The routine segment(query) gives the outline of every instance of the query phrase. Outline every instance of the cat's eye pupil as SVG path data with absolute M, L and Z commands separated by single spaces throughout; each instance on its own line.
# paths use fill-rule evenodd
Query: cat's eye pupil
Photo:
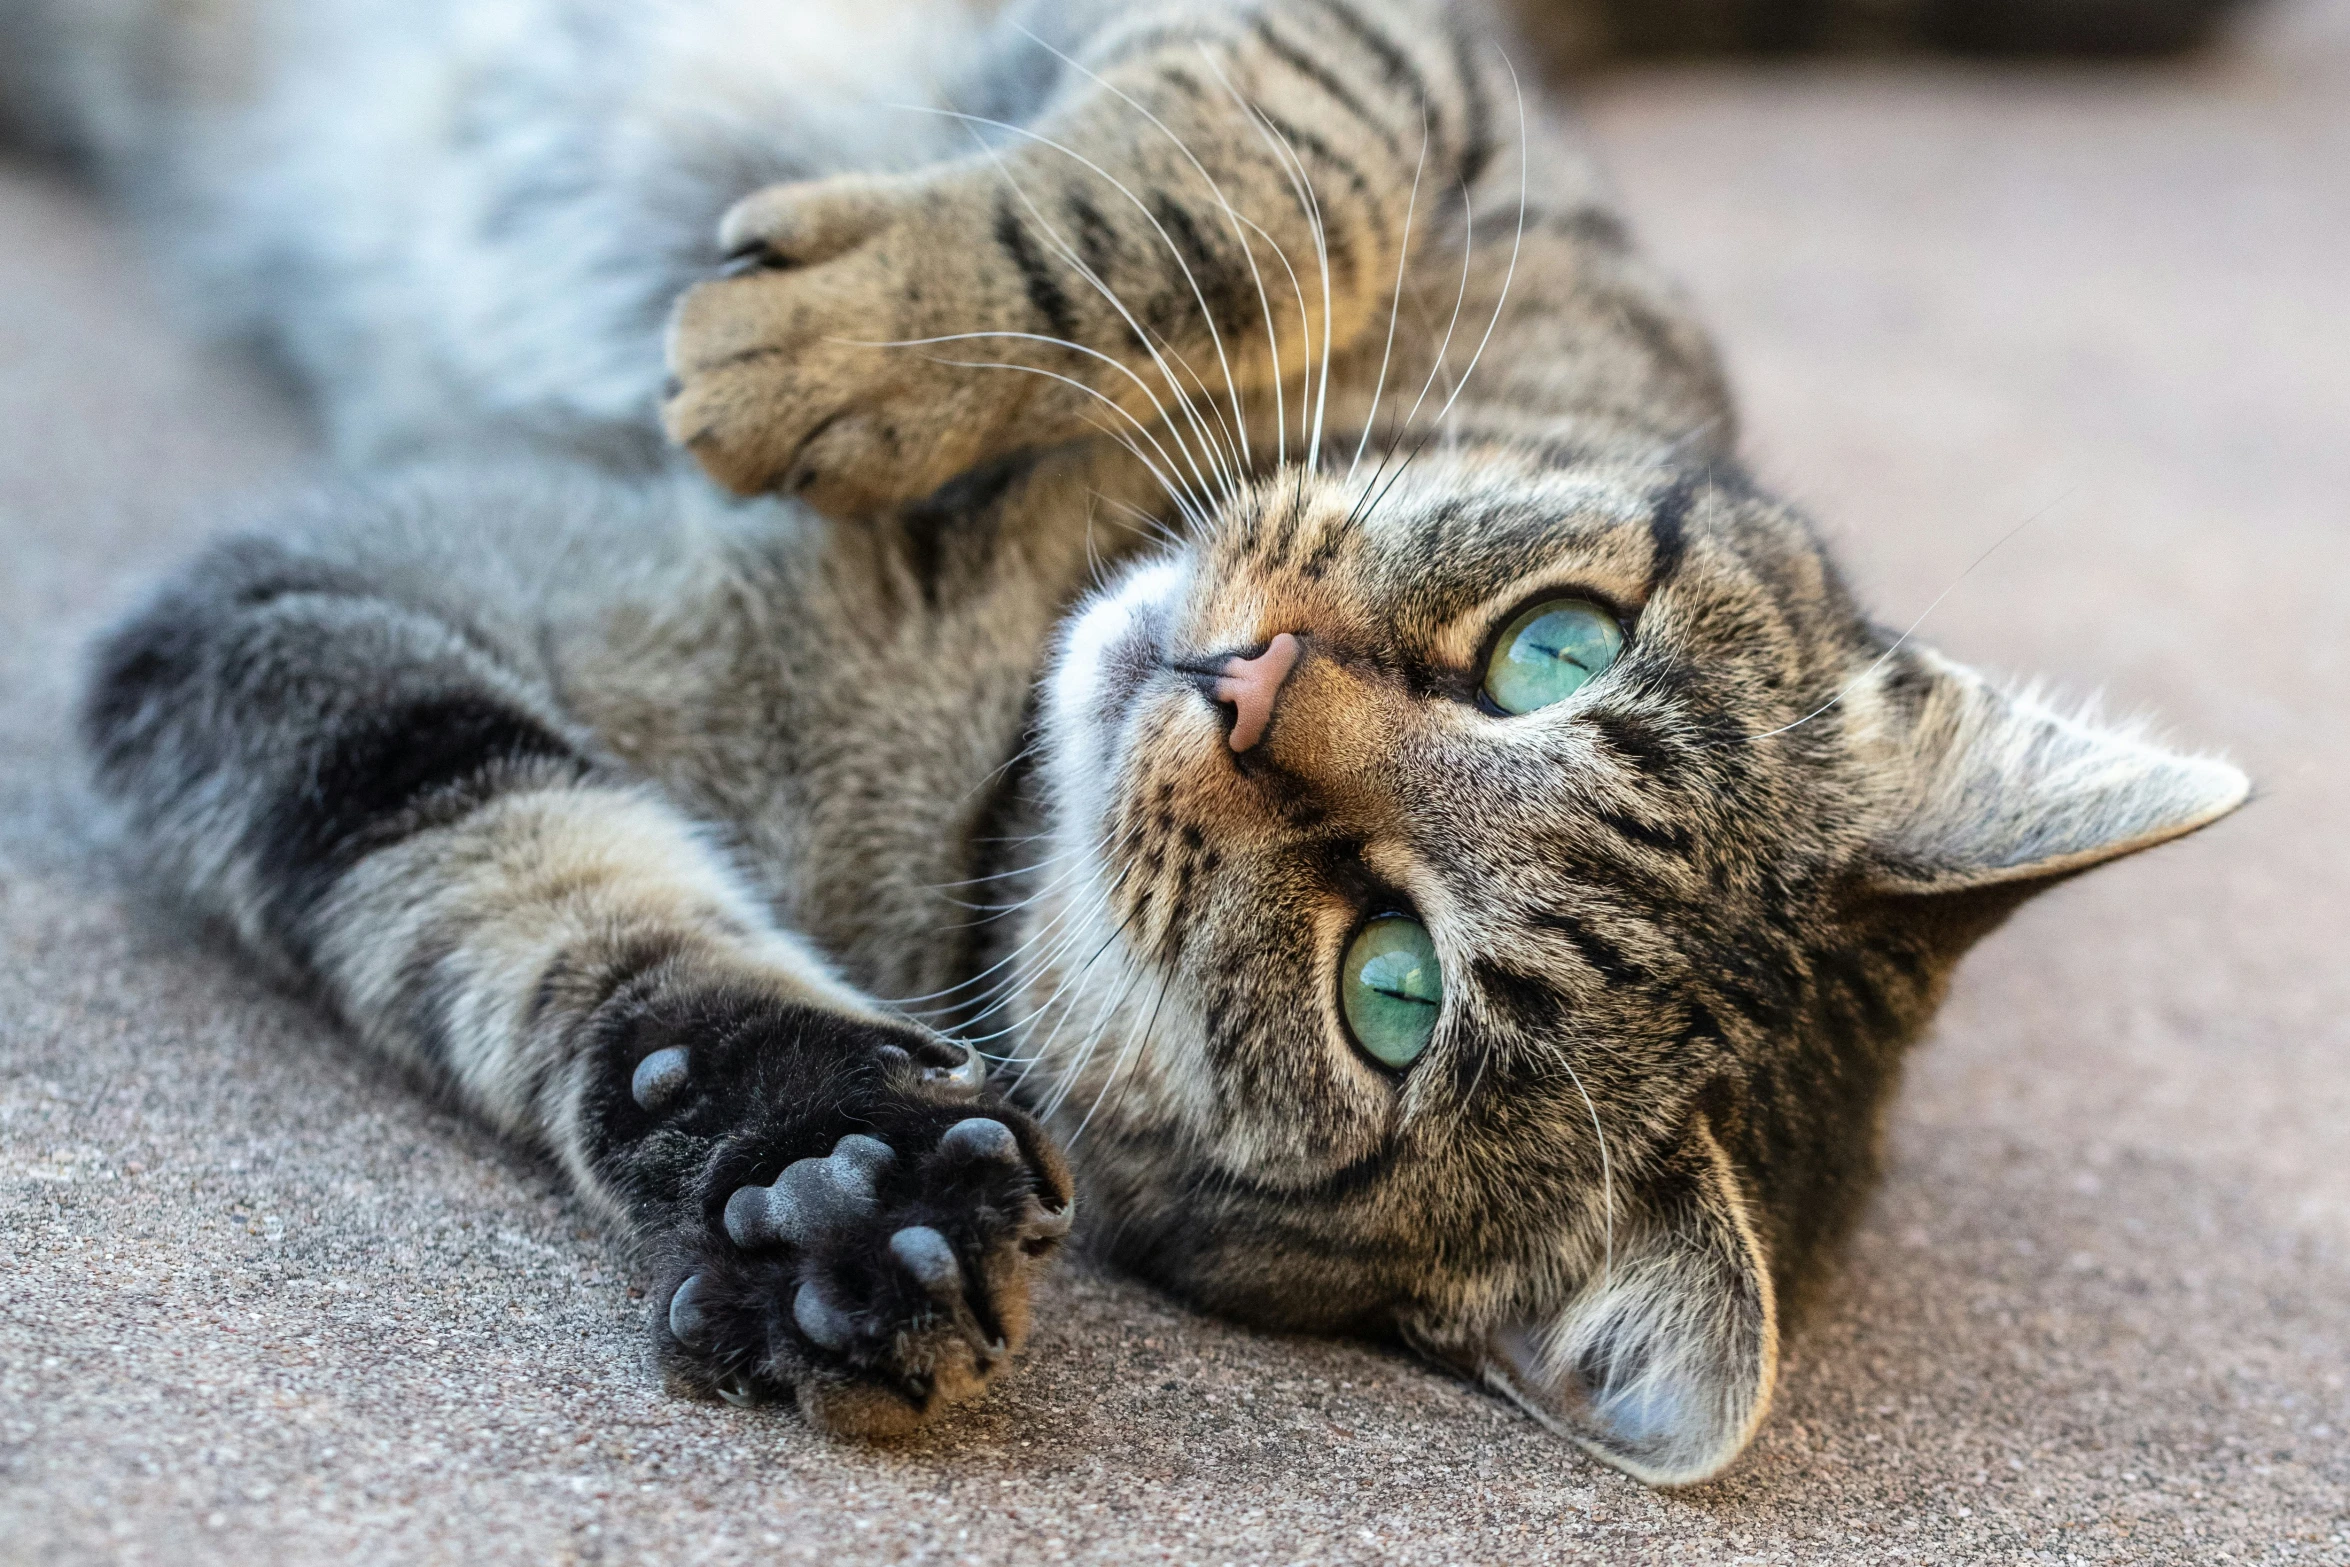
M 1407 916 L 1388 913 L 1369 920 L 1353 936 L 1341 961 L 1340 1008 L 1349 1034 L 1362 1050 L 1389 1068 L 1406 1068 L 1424 1052 L 1435 1030 L 1442 999 L 1441 974 L 1433 942 L 1423 924 Z
M 1537 603 L 1514 618 L 1498 637 L 1484 673 L 1483 694 L 1504 714 L 1522 714 L 1563 701 L 1612 664 L 1624 645 L 1624 630 L 1606 608 L 1583 599 L 1563 598 Z

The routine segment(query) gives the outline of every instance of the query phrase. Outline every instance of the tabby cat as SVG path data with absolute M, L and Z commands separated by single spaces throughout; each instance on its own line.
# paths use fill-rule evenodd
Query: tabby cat
M 2245 796 L 2241 774 L 2004 690 L 1868 620 L 1800 517 L 1747 479 L 1709 343 L 1632 247 L 1552 106 L 1509 68 L 1488 17 L 1435 0 L 272 0 L 16 0 L 5 12 L 18 115 L 79 146 L 226 324 L 255 331 L 309 380 L 357 479 L 205 554 L 104 643 L 84 713 L 97 776 L 154 874 L 382 1051 L 555 1160 L 659 1270 L 654 1341 L 675 1382 L 744 1403 L 789 1398 L 828 1429 L 893 1433 L 979 1391 L 1023 1342 L 1036 1271 L 1069 1233 L 1187 1299 L 1257 1324 L 1395 1337 L 1503 1392 L 1607 1462 L 1657 1484 L 1714 1475 L 1764 1417 L 1786 1316 L 1868 1190 L 1883 1104 L 1962 951 L 2038 888 L 2220 818 Z M 661 429 L 727 491 L 663 456 Z

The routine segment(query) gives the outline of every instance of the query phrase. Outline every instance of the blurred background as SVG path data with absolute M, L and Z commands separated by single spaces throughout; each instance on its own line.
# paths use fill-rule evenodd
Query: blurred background
M 2350 2 L 2277 0 L 2232 16 L 2211 48 L 2135 62 L 1855 54 L 1642 60 L 1589 74 L 1577 98 L 1644 243 L 1702 302 L 1742 393 L 1753 466 L 1816 513 L 1881 616 L 1973 662 L 2103 696 L 2249 768 L 2260 793 L 2234 821 L 2041 899 L 1973 957 L 1892 1118 L 1890 1175 L 1836 1288 L 1789 1350 L 1777 1413 L 1731 1478 L 1686 1497 L 1657 1495 L 1585 1461 L 1494 1401 L 1388 1352 L 1227 1328 L 1080 1263 L 1047 1293 L 1029 1368 L 983 1406 L 904 1448 L 845 1449 L 781 1419 L 667 1400 L 650 1374 L 627 1264 L 544 1172 L 336 1044 L 317 1017 L 143 920 L 95 844 L 67 730 L 78 651 L 107 616 L 205 534 L 221 500 L 288 482 L 317 460 L 300 419 L 255 372 L 182 334 L 130 244 L 53 171 L 0 162 L 0 1251 L 0 1559 L 111 1560 L 1855 1561 L 2350 1562 L 2350 592 Z M 1671 10 L 1623 3 L 1621 41 L 1653 44 Z M 1774 13 L 1859 28 L 1861 4 Z M 1588 65 L 1591 38 L 1548 38 L 1562 65 Z

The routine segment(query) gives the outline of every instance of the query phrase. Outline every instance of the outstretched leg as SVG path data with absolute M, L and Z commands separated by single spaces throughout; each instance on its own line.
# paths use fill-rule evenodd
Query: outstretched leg
M 558 1158 L 585 1196 L 632 1229 L 661 1277 L 656 1334 L 665 1363 L 683 1382 L 745 1402 L 792 1393 L 812 1417 L 836 1429 L 883 1434 L 976 1391 L 1024 1337 L 1030 1277 L 1068 1228 L 1071 1192 L 1061 1159 L 1034 1123 L 988 1090 L 977 1054 L 882 1012 L 776 921 L 706 829 L 630 771 L 560 700 L 560 645 L 580 627 L 565 606 L 568 549 L 599 541 L 618 553 L 661 534 L 653 498 L 549 492 L 539 523 L 513 517 L 514 493 L 470 494 L 462 484 L 399 500 L 345 499 L 329 528 L 302 543 L 253 538 L 217 547 L 102 647 L 84 718 L 102 789 L 122 805 L 157 872 L 274 967 L 312 985 L 369 1045 L 445 1082 L 479 1114 Z M 536 534 L 544 558 L 504 556 L 477 541 Z M 602 508 L 609 535 L 583 542 L 580 515 Z

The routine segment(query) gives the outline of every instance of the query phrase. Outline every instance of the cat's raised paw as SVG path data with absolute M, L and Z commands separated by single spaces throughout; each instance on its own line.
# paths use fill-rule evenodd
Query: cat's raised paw
M 956 475 L 1028 442 L 1022 412 L 1037 395 L 1036 377 L 977 368 L 977 362 L 1018 357 L 1017 341 L 968 339 L 1004 309 L 988 266 L 1000 269 L 987 180 L 859 175 L 769 187 L 746 198 L 727 216 L 721 238 L 729 259 L 718 277 L 686 291 L 671 320 L 668 349 L 672 382 L 662 410 L 665 428 L 719 483 L 739 493 L 786 491 L 838 517 L 866 516 L 927 495 Z

